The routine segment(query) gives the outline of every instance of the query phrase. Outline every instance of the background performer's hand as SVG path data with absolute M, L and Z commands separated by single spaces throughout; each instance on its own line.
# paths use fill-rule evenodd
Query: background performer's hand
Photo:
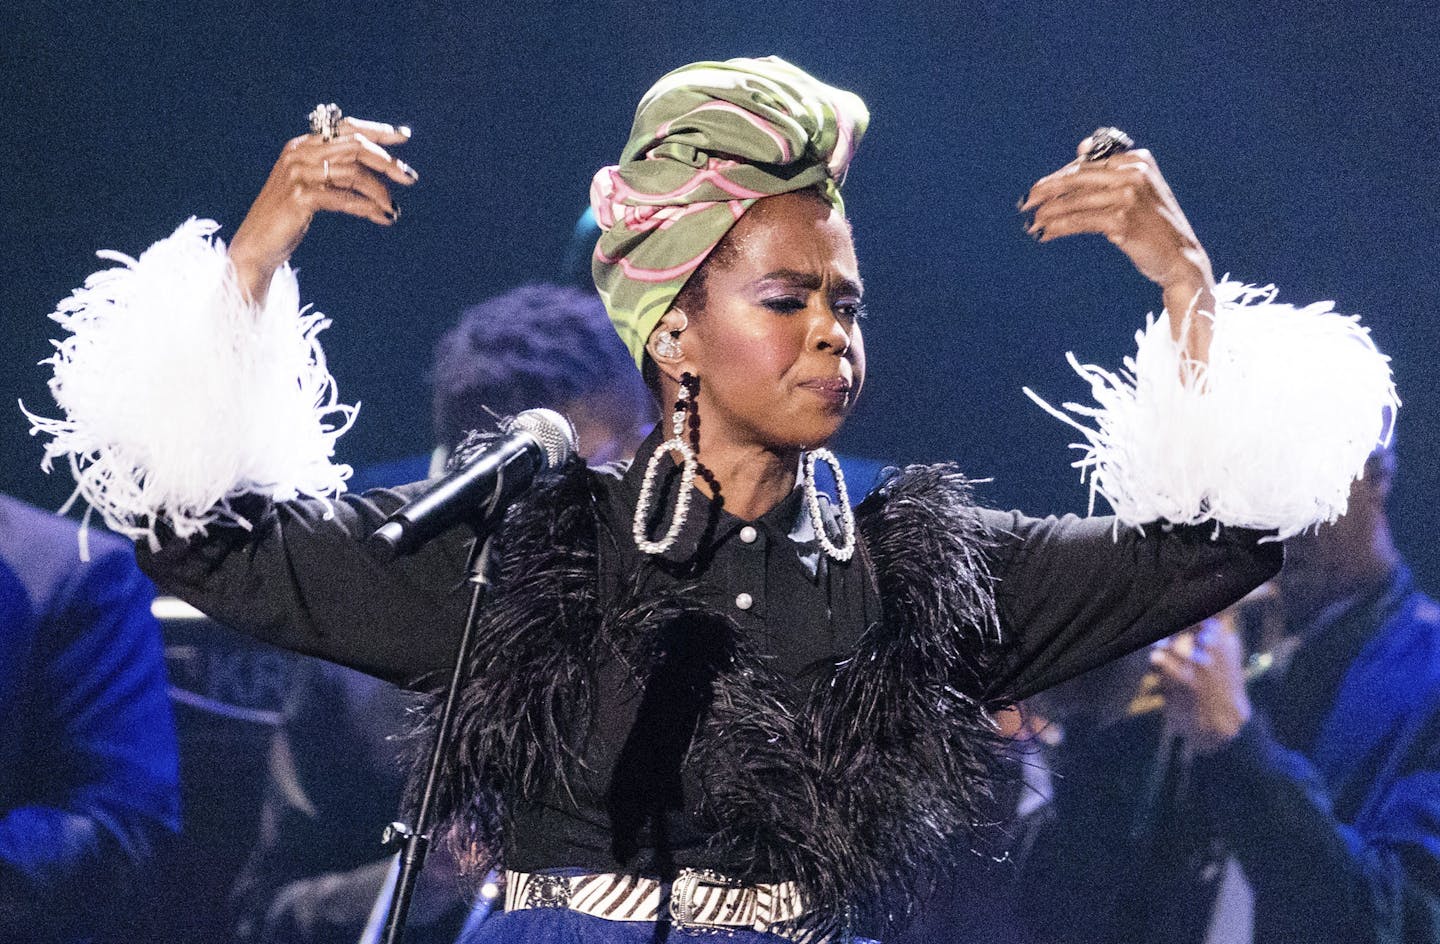
M 1188 631 L 1157 644 L 1151 651 L 1151 663 L 1158 673 L 1165 706 L 1166 721 L 1170 729 L 1184 737 L 1193 750 L 1200 754 L 1212 753 L 1230 742 L 1250 718 L 1252 710 L 1245 687 L 1243 647 L 1236 629 L 1229 620 L 1212 617 L 1195 630 Z

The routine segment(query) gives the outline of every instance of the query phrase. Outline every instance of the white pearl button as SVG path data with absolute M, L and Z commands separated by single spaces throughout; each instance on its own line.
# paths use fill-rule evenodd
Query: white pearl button
M 736 596 L 735 601 L 736 607 L 742 610 L 749 610 L 753 605 L 753 599 L 750 594 L 742 592 Z
M 757 540 L 758 536 L 757 530 L 753 526 L 747 525 L 740 530 L 739 535 L 740 540 L 746 544 L 752 544 Z

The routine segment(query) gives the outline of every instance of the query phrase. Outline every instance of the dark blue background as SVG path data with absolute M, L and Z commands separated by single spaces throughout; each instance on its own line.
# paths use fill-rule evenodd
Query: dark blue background
M 875 117 L 846 189 L 869 294 L 870 384 L 841 446 L 897 461 L 958 458 L 972 474 L 995 477 L 985 499 L 1034 511 L 1081 510 L 1086 495 L 1066 466 L 1068 433 L 1022 398 L 1025 383 L 1058 400 L 1082 393 L 1062 355 L 1116 366 L 1158 296 L 1109 245 L 1091 238 L 1038 247 L 1023 236 L 1013 204 L 1032 180 L 1071 158 L 1075 142 L 1101 122 L 1127 128 L 1154 150 L 1220 272 L 1279 284 L 1289 300 L 1330 298 L 1363 315 L 1395 362 L 1402 395 L 1400 536 L 1432 588 L 1440 585 L 1440 553 L 1430 547 L 1437 452 L 1437 190 L 1436 8 L 1429 4 L 1061 2 L 911 5 L 786 3 L 401 4 L 29 4 L 8 9 L 4 43 L 0 277 L 7 333 L 0 370 L 9 398 L 49 407 L 40 360 L 55 326 L 43 316 L 96 266 L 95 248 L 137 252 L 192 214 L 214 216 L 232 233 L 285 139 L 301 131 L 315 101 L 336 99 L 351 113 L 413 124 L 416 136 L 403 154 L 423 175 L 392 231 L 338 218 L 319 219 L 296 257 L 306 298 L 337 319 L 326 344 L 345 398 L 364 402 L 360 423 L 343 443 L 346 460 L 361 463 L 423 450 L 429 437 L 425 373 L 434 341 L 465 304 L 556 270 L 594 169 L 617 158 L 637 98 L 664 70 L 694 59 L 777 53 L 866 98 Z M 53 507 L 69 491 L 65 476 L 42 477 L 19 410 L 0 409 L 0 488 Z

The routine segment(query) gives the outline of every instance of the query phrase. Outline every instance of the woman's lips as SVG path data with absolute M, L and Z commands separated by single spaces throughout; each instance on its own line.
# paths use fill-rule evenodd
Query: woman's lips
M 799 386 L 815 393 L 832 404 L 842 405 L 848 400 L 851 389 L 851 381 L 841 378 L 823 378 L 800 383 Z

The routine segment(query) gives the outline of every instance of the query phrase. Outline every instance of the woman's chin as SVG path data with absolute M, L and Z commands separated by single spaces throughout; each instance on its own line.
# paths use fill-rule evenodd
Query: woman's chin
M 841 429 L 849 413 L 848 405 L 840 409 L 818 408 L 814 403 L 806 403 L 802 408 L 778 409 L 763 417 L 756 417 L 757 423 L 751 427 L 757 438 L 766 448 L 777 451 L 799 451 L 821 447 L 831 440 Z
M 790 440 L 793 445 L 800 449 L 813 449 L 825 446 L 837 435 L 844 423 L 847 414 L 841 413 L 819 418 L 813 422 L 805 424 L 805 428 Z

